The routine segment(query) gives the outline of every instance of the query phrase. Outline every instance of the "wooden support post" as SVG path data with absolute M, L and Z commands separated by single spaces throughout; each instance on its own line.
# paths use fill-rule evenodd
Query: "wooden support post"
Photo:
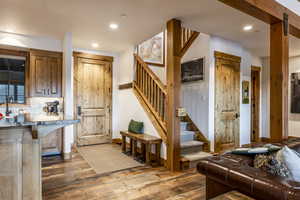
M 286 36 L 284 33 L 284 22 L 279 22 L 271 25 L 270 38 L 271 39 L 270 44 L 270 138 L 272 142 L 276 142 L 280 141 L 288 136 L 288 87 L 289 69 L 289 40 L 288 33 Z
M 180 98 L 181 76 L 181 59 L 180 54 L 181 46 L 181 21 L 174 19 L 167 22 L 167 105 L 166 109 L 167 113 L 166 117 L 167 127 L 167 136 L 168 140 L 167 149 L 167 166 L 169 170 L 174 171 L 180 171 L 180 119 L 176 115 L 176 111 L 180 104 Z

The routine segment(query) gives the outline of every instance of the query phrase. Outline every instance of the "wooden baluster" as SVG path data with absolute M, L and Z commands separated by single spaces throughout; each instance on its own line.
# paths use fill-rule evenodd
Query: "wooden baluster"
M 147 87 L 147 72 L 148 71 L 144 70 L 144 94 L 146 97 Z
M 159 94 L 160 89 L 161 88 L 157 87 L 157 109 L 156 110 L 159 115 L 159 100 L 160 92 Z
M 145 80 L 146 74 L 146 72 L 144 68 L 143 69 L 143 94 L 145 94 L 146 86 Z
M 142 74 L 141 78 L 142 82 L 141 88 L 141 92 L 144 93 L 144 70 L 142 66 L 141 70 L 142 68 Z
M 163 92 L 162 101 L 162 118 L 165 123 L 165 95 Z
M 159 87 L 158 92 L 159 95 L 158 96 L 158 113 L 161 118 L 161 90 Z
M 154 86 L 154 94 L 153 101 L 154 99 L 153 106 L 154 110 L 156 110 L 156 94 L 157 96 L 156 83 Z
M 136 59 L 136 81 L 138 88 L 139 86 L 140 79 L 139 74 L 139 64 Z
M 150 79 L 148 72 L 146 75 L 146 95 L 148 101 L 149 99 L 149 77 Z
M 150 90 L 149 101 L 152 106 L 152 93 L 153 81 L 151 77 L 150 82 Z

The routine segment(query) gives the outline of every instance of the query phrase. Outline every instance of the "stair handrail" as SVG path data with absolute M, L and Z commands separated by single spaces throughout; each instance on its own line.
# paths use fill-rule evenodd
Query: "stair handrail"
M 134 54 L 134 58 L 141 64 L 142 64 L 143 67 L 147 72 L 160 88 L 163 92 L 164 94 L 168 93 L 166 91 L 166 85 L 162 83 L 162 82 L 158 76 L 151 70 L 147 63 L 145 63 L 141 57 L 136 54 Z
M 166 121 L 166 102 L 167 96 L 166 87 L 159 78 L 143 60 L 136 54 L 134 54 L 135 62 L 135 79 L 133 83 L 133 88 L 141 98 L 143 102 L 147 106 L 147 110 L 155 119 L 155 120 L 159 126 L 160 133 L 162 138 L 166 139 L 167 134 Z

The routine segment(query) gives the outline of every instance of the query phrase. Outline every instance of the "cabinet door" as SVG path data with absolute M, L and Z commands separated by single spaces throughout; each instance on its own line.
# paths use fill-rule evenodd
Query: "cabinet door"
M 47 91 L 48 96 L 53 97 L 60 97 L 61 95 L 62 76 L 62 65 L 61 58 L 55 57 L 49 57 L 48 60 L 48 67 L 50 72 L 49 75 L 49 87 Z
M 22 146 L 21 142 L 16 139 L 9 139 L 8 134 L 4 140 L 0 135 L 0 161 L 1 165 L 0 172 L 0 200 L 22 200 Z M 11 140 L 12 141 L 7 141 L 7 140 Z
M 30 77 L 31 81 L 30 92 L 31 96 L 36 97 L 61 97 L 62 79 L 62 54 L 57 52 L 51 52 L 38 50 L 34 50 L 30 52 Z
M 48 58 L 45 56 L 34 55 L 30 57 L 30 75 L 31 83 L 30 92 L 31 96 L 33 96 L 42 97 L 47 96 L 47 91 L 49 83 L 48 84 L 49 81 Z
M 41 139 L 42 149 L 42 154 L 43 156 L 57 154 L 61 154 L 62 150 L 62 137 L 63 129 L 58 129 L 50 133 L 46 136 Z

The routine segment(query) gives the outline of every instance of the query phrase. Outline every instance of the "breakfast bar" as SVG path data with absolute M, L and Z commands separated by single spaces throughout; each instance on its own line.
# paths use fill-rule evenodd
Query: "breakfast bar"
M 41 139 L 55 130 L 66 126 L 78 123 L 80 121 L 71 119 L 44 121 L 37 121 L 11 122 L 5 119 L 0 121 L 0 161 L 1 165 L 0 172 L 0 199 L 21 200 L 42 200 L 41 165 Z

